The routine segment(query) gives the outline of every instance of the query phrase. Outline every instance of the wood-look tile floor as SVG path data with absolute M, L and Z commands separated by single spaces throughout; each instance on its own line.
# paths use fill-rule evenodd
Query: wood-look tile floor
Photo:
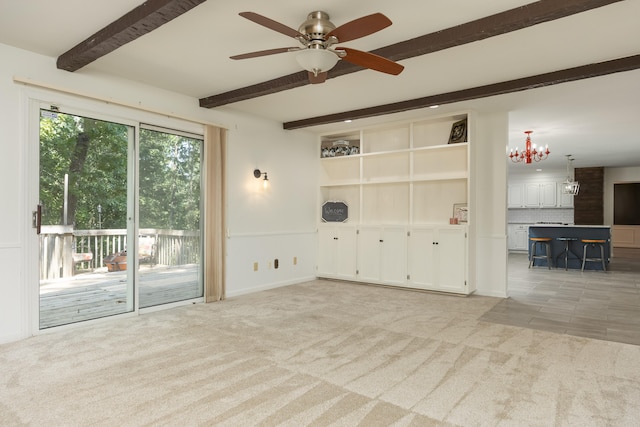
M 528 268 L 528 259 L 526 254 L 509 254 L 508 273 L 508 297 L 482 316 L 481 320 L 490 322 L 517 326 L 604 340 L 640 345 L 640 257 L 634 254 L 626 258 L 612 258 L 607 272 L 554 269 L 550 270 L 546 267 L 538 267 Z

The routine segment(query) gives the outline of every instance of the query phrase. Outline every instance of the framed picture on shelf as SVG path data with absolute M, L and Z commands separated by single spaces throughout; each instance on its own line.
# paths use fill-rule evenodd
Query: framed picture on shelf
M 457 143 L 466 142 L 467 136 L 467 121 L 468 120 L 464 119 L 457 122 L 453 123 L 449 139 L 448 144 L 453 144 Z
M 453 205 L 453 218 L 457 219 L 458 223 L 467 223 L 468 221 L 468 207 L 466 203 L 457 203 Z

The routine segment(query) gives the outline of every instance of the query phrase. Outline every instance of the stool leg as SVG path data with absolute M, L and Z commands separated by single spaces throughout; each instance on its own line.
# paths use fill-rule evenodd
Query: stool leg
M 581 271 L 584 271 L 585 264 L 586 260 L 587 248 L 588 244 L 585 244 L 584 246 L 583 253 L 583 257 Z
M 604 245 L 602 244 L 598 245 L 600 246 L 601 257 L 602 263 L 603 271 L 606 271 L 606 268 L 604 256 Z
M 529 267 L 530 269 L 532 265 L 534 260 L 535 253 L 535 249 L 536 241 L 532 242 L 530 252 L 530 258 Z
M 545 243 L 546 255 L 548 265 L 548 269 L 551 270 L 551 246 L 549 242 Z
M 567 272 L 568 268 L 568 261 L 569 245 L 569 241 L 566 241 L 565 244 L 565 250 L 564 254 L 565 262 L 565 269 Z

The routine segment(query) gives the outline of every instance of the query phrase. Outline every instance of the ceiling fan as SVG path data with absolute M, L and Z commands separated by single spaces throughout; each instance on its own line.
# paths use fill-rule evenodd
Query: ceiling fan
M 229 57 L 238 60 L 288 52 L 298 52 L 296 58 L 299 64 L 308 71 L 310 83 L 324 83 L 327 77 L 327 71 L 334 67 L 340 58 L 353 64 L 384 73 L 395 75 L 400 74 L 404 68 L 402 65 L 381 56 L 358 50 L 345 47 L 333 47 L 338 43 L 342 43 L 357 39 L 375 33 L 393 24 L 384 14 L 376 13 L 359 18 L 337 27 L 331 22 L 328 13 L 320 11 L 314 11 L 309 14 L 306 21 L 296 30 L 259 14 L 252 12 L 241 12 L 239 15 L 262 26 L 298 40 L 303 46 L 278 48 L 253 52 Z

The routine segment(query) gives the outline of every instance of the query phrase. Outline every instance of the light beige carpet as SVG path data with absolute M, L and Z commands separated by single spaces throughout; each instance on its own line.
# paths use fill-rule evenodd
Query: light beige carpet
M 320 280 L 203 305 L 195 305 L 46 334 L 0 347 L 0 426 L 184 426 L 207 425 L 240 426 L 427 426 L 434 425 L 491 426 L 636 426 L 640 421 L 640 347 L 478 321 L 480 316 L 501 300 L 475 296 L 465 298 Z

